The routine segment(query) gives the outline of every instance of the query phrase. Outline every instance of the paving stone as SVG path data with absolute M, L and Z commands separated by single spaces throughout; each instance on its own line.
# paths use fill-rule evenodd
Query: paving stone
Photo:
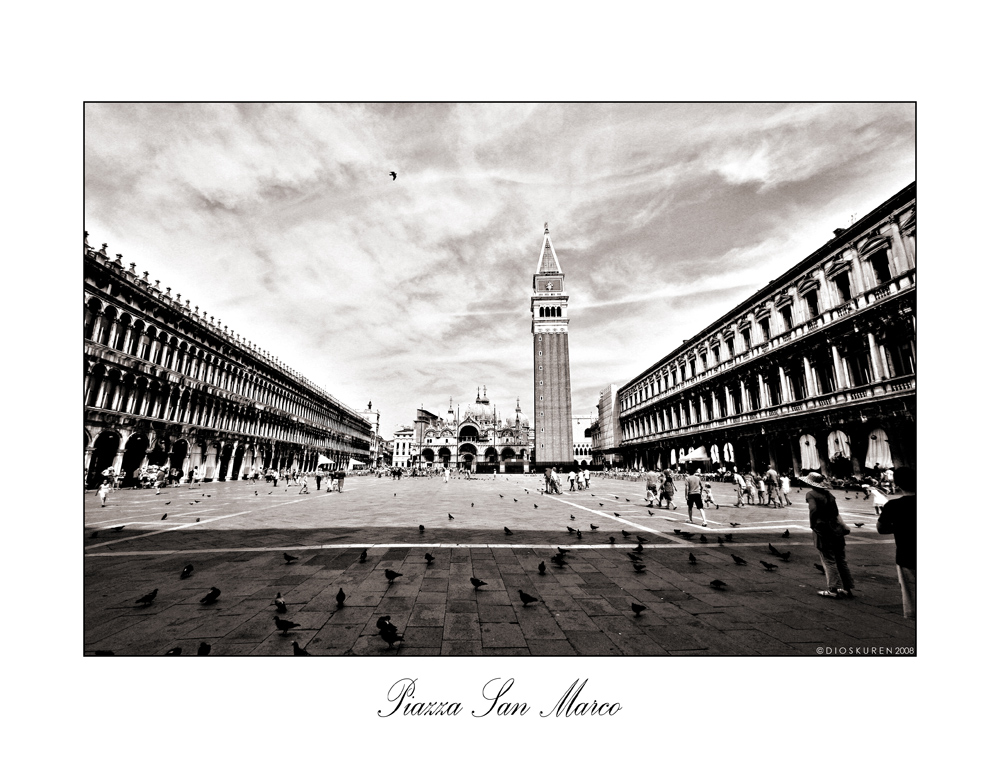
M 441 651 L 441 655 L 454 655 L 459 656 L 482 655 L 484 651 L 480 639 L 452 640 L 443 640 Z
M 436 653 L 440 651 L 442 645 L 443 635 L 443 627 L 421 627 L 408 625 L 403 632 L 405 640 L 406 646 L 434 648 Z
M 532 655 L 553 656 L 573 656 L 577 654 L 575 650 L 568 640 L 562 639 L 531 639 L 527 639 L 528 649 Z
M 574 631 L 566 631 L 567 641 L 579 655 L 591 656 L 622 655 L 621 649 L 615 644 L 601 631 Z
M 419 603 L 413 606 L 408 623 L 409 626 L 444 626 L 446 608 L 444 604 L 425 604 Z
M 504 648 L 488 647 L 483 647 L 483 655 L 498 656 L 527 656 L 531 654 L 527 647 Z
M 478 607 L 478 615 L 481 622 L 496 622 L 503 623 L 516 622 L 517 618 L 514 609 L 511 605 L 485 604 Z
M 456 613 L 446 612 L 444 623 L 444 639 L 451 640 L 468 639 L 477 640 L 481 639 L 479 618 L 477 613 Z
M 516 624 L 491 622 L 481 624 L 481 637 L 484 648 L 503 648 L 526 647 L 525 639 L 520 628 Z

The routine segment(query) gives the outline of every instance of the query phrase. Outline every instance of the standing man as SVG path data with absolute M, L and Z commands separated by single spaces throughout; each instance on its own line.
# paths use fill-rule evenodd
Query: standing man
M 550 494 L 552 490 L 552 477 L 553 471 L 551 467 L 547 467 L 544 472 L 545 488 L 545 494 Z
M 768 468 L 765 474 L 767 497 L 767 505 L 770 507 L 773 503 L 776 508 L 781 506 L 778 494 L 779 488 L 779 476 L 772 463 Z
M 320 492 L 321 486 L 322 474 L 318 470 L 315 472 L 316 490 Z
M 576 490 L 576 474 L 571 470 L 568 472 L 569 490 L 571 492 Z
M 810 488 L 806 495 L 806 500 L 809 510 L 810 526 L 814 534 L 815 546 L 820 553 L 828 588 L 818 592 L 821 596 L 834 598 L 845 597 L 851 598 L 854 585 L 852 576 L 846 562 L 845 547 L 845 537 L 851 530 L 843 523 L 834 497 L 825 484 L 825 477 L 817 472 L 811 472 L 803 480 Z
M 692 516 L 692 508 L 697 507 L 702 519 L 702 526 L 709 526 L 703 510 L 702 497 L 702 482 L 700 476 L 701 472 L 700 468 L 686 478 L 686 493 L 689 517 L 687 523 L 693 523 Z
M 737 499 L 735 507 L 739 508 L 744 506 L 744 497 L 747 486 L 746 481 L 734 466 L 733 473 Z
M 895 539 L 897 574 L 901 590 L 904 618 L 916 619 L 916 550 L 917 546 L 916 509 L 916 474 L 911 468 L 900 468 L 894 472 L 894 483 L 902 496 L 887 501 L 881 508 L 881 514 L 877 523 L 877 531 L 881 534 L 893 534 Z
M 583 474 L 585 486 L 585 489 L 589 490 L 590 474 L 589 468 L 584 470 Z
M 337 481 L 338 492 L 343 492 L 344 481 L 346 477 L 346 473 L 342 469 L 337 471 L 336 475 Z

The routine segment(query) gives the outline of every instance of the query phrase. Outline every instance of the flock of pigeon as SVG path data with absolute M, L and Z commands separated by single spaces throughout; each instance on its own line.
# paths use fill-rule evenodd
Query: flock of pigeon
M 392 649 L 394 644 L 403 642 L 403 637 L 387 615 L 379 617 L 376 623 L 378 635 Z M 634 572 L 640 574 L 645 573 L 646 565 L 643 561 L 644 543 L 648 541 L 640 535 L 635 535 L 636 546 L 624 555 L 630 560 Z M 301 625 L 275 614 L 274 624 L 283 637 Z M 550 559 L 551 563 L 560 570 L 568 566 L 569 550 L 557 546 L 556 553 Z M 204 605 L 210 605 L 216 602 L 221 595 L 221 589 L 214 587 L 198 602 Z M 786 563 L 791 560 L 791 551 L 782 552 L 768 542 L 769 554 Z M 158 587 L 135 601 L 144 608 L 150 606 L 155 601 L 158 591 Z M 518 595 L 524 607 L 542 601 L 518 588 Z M 279 591 L 273 602 L 279 614 L 287 613 L 287 604 Z M 390 585 L 403 574 L 387 567 L 383 572 Z M 347 596 L 341 587 L 335 597 L 337 609 L 344 608 Z M 711 588 L 722 591 L 729 585 L 718 578 L 708 582 Z M 191 576 L 195 570 L 193 564 L 186 564 L 179 575 L 182 580 Z M 722 546 L 733 542 L 733 534 L 717 535 L 718 544 Z M 473 576 L 469 579 L 475 592 L 488 583 Z M 732 561 L 738 566 L 748 566 L 747 559 L 731 552 Z M 212 646 L 202 641 L 196 655 L 209 655 Z M 673 529 L 674 534 L 690 541 L 695 535 L 681 529 Z M 779 566 L 764 560 L 759 560 L 766 572 L 774 572 Z M 311 655 L 293 640 L 293 655 Z M 298 556 L 284 552 L 282 557 L 286 565 L 299 560 Z M 631 608 L 637 618 L 647 607 L 632 602 Z M 545 575 L 547 570 L 546 562 L 542 559 L 537 568 L 539 575 Z M 567 526 L 568 532 L 582 539 L 582 530 Z M 430 566 L 436 559 L 430 552 L 424 554 L 425 563 Z M 182 647 L 174 647 L 165 655 L 181 655 Z M 363 549 L 358 560 L 364 564 L 368 559 L 367 549 Z M 689 552 L 688 563 L 696 566 L 698 561 L 694 553 Z M 507 537 L 515 533 L 505 525 L 502 530 Z M 620 532 L 627 541 L 632 535 L 624 529 Z M 699 543 L 708 543 L 707 537 L 703 533 L 699 539 Z M 97 651 L 96 655 L 114 655 L 108 651 Z M 421 534 L 425 532 L 425 526 L 421 523 L 417 528 Z M 789 538 L 791 533 L 786 529 L 780 537 Z M 600 527 L 590 523 L 590 531 L 597 531 Z M 823 565 L 813 564 L 816 569 L 823 573 Z M 729 522 L 732 528 L 740 526 L 740 522 Z M 448 520 L 456 520 L 452 514 L 448 513 Z M 615 543 L 615 537 L 611 535 L 608 542 Z M 112 528 L 118 532 L 125 527 L 121 526 Z M 570 514 L 570 520 L 575 520 L 575 516 Z M 649 516 L 656 515 L 650 509 Z M 614 517 L 621 517 L 616 511 Z M 857 527 L 865 525 L 858 522 Z

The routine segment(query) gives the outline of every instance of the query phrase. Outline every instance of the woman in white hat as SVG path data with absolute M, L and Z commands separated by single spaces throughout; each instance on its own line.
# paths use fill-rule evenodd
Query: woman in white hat
M 853 579 L 846 562 L 845 547 L 845 536 L 851 532 L 841 519 L 834 495 L 827 489 L 825 477 L 816 471 L 805 476 L 802 481 L 810 487 L 806 495 L 811 527 L 814 534 L 815 545 L 820 553 L 827 581 L 828 589 L 819 591 L 819 595 L 833 598 L 846 597 L 852 599 Z

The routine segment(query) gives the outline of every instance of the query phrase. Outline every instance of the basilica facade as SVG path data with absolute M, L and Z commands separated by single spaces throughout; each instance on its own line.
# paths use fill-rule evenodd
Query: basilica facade
M 533 460 L 534 436 L 528 421 L 524 418 L 518 401 L 513 417 L 503 418 L 492 405 L 483 386 L 477 393 L 476 402 L 469 404 L 463 412 L 461 404 L 456 411 L 450 400 L 448 410 L 443 417 L 421 410 L 414 425 L 414 448 L 420 451 L 415 457 L 415 465 L 428 468 L 453 468 L 490 473 L 526 473 Z
M 353 461 L 369 464 L 373 432 L 368 420 L 298 373 L 177 295 L 122 262 L 120 254 L 111 259 L 104 248 L 94 249 L 84 235 L 84 454 L 86 486 L 95 486 L 109 469 L 124 476 L 124 485 L 132 484 L 134 472 L 150 466 L 174 468 L 199 481 L 236 479 L 266 468 L 315 470 L 321 454 L 343 469 Z

